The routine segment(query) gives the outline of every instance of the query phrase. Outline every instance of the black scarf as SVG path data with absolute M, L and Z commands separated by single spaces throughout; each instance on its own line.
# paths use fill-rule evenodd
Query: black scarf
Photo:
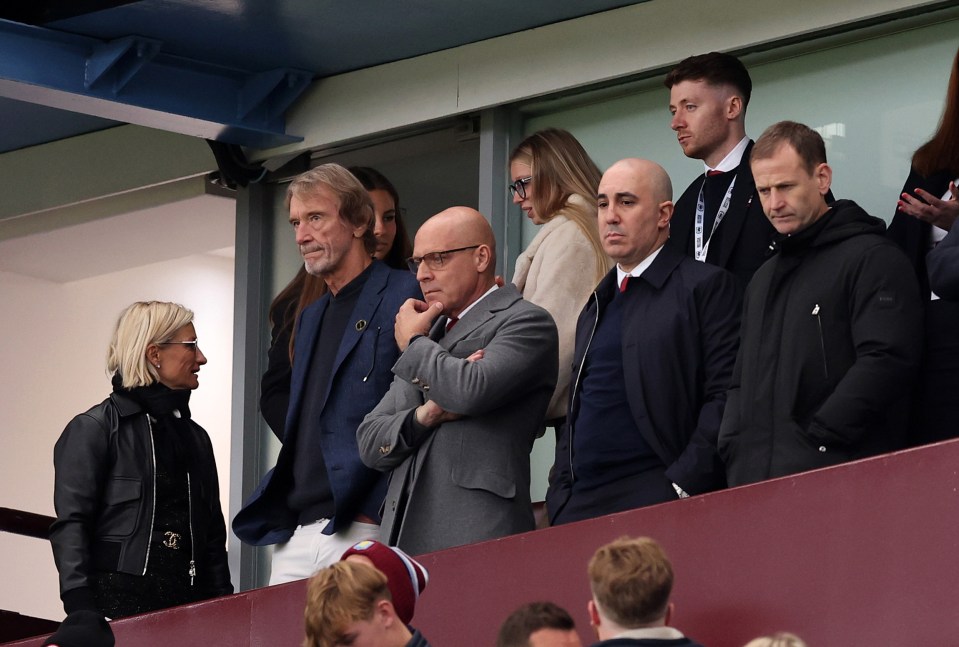
M 154 445 L 158 468 L 174 475 L 189 472 L 196 474 L 196 461 L 189 405 L 191 390 L 173 390 L 158 382 L 145 386 L 128 389 L 122 386 L 122 377 L 117 372 L 112 379 L 114 392 L 126 396 L 138 403 L 151 417 Z

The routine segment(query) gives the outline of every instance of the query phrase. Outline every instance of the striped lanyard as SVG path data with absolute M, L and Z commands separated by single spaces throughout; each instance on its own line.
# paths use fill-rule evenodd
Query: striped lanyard
M 736 176 L 734 176 L 717 212 L 709 236 L 704 241 L 704 230 L 705 208 L 704 197 L 705 177 L 698 196 L 695 222 L 695 259 L 701 262 L 705 262 L 708 251 L 709 243 L 713 234 L 719 225 L 728 210 L 736 180 Z

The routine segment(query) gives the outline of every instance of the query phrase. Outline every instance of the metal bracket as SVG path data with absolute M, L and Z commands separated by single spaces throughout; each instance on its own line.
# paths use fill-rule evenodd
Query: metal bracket
M 115 95 L 149 62 L 159 53 L 162 45 L 161 41 L 134 36 L 129 36 L 95 46 L 93 52 L 86 60 L 84 86 L 88 89 L 112 82 L 111 92 Z

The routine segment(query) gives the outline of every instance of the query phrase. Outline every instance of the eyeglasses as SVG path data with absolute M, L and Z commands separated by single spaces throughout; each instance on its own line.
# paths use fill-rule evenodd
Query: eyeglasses
M 532 176 L 519 179 L 507 186 L 511 195 L 518 194 L 522 200 L 527 198 L 526 186 L 532 181 Z
M 176 344 L 185 346 L 189 350 L 195 354 L 198 349 L 198 340 L 192 340 L 190 341 L 174 341 L 158 342 L 158 345 L 167 345 Z
M 470 246 L 447 250 L 428 253 L 421 257 L 411 257 L 407 259 L 407 264 L 411 272 L 415 274 L 417 273 L 421 263 L 425 262 L 429 269 L 435 271 L 441 269 L 445 262 L 445 256 L 454 253 L 478 248 L 481 245 Z

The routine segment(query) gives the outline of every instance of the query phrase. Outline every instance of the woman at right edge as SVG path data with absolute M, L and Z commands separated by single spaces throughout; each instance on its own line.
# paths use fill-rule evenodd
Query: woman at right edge
M 924 337 L 923 369 L 915 391 L 910 424 L 910 444 L 917 445 L 944 440 L 959 436 L 959 400 L 954 396 L 959 386 L 959 302 L 941 299 L 930 289 L 925 255 L 943 239 L 959 217 L 959 203 L 955 198 L 959 181 L 959 50 L 953 60 L 943 114 L 937 130 L 933 137 L 914 152 L 910 174 L 899 197 L 895 215 L 887 231 L 887 236 L 902 247 L 915 267 L 922 291 L 925 307 L 925 330 L 916 332 Z

